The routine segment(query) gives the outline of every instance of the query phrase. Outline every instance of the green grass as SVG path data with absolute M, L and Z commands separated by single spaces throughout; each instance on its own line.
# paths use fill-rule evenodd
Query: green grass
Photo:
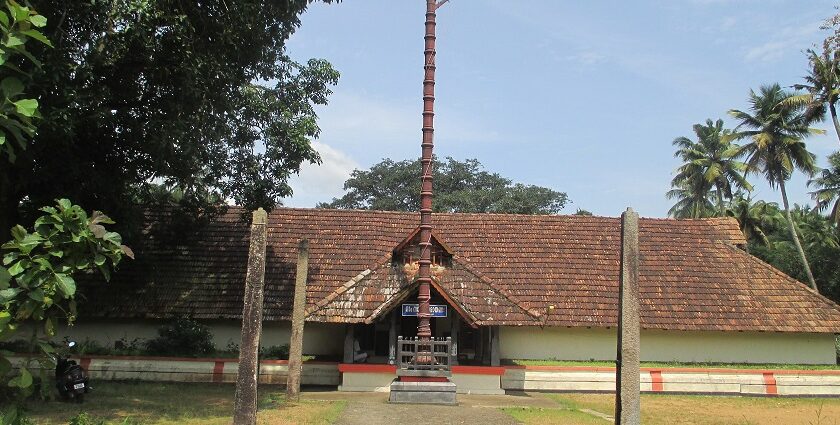
M 640 367 L 653 368 L 718 368 L 741 369 L 772 369 L 795 370 L 840 370 L 840 365 L 821 365 L 799 364 L 769 364 L 747 363 L 693 363 L 671 362 L 642 362 Z M 615 361 L 585 361 L 563 360 L 507 360 L 506 363 L 511 365 L 532 366 L 577 366 L 600 367 L 615 367 Z
M 85 403 L 79 404 L 60 401 L 32 402 L 27 406 L 29 415 L 34 423 L 47 425 L 58 424 L 67 424 L 69 419 L 83 411 L 96 420 L 91 424 L 160 425 L 229 425 L 232 419 L 234 386 L 221 384 L 156 383 L 140 382 L 96 382 L 94 391 L 86 396 Z M 327 425 L 333 423 L 344 409 L 345 402 L 302 401 L 298 403 L 285 403 L 282 387 L 260 387 L 260 396 L 258 424 L 282 423 L 312 425 Z
M 609 424 L 604 419 L 582 412 L 573 410 L 563 409 L 527 408 L 503 408 L 502 411 L 509 415 L 519 422 L 530 425 L 555 424 L 581 425 L 600 424 Z
M 733 425 L 767 424 L 836 425 L 840 424 L 840 400 L 833 398 L 773 398 L 661 395 L 641 395 L 642 423 L 649 425 Z M 557 408 L 507 408 L 502 410 L 525 425 L 538 425 L 560 423 L 567 424 L 607 424 L 611 422 L 586 412 L 591 411 L 613 416 L 615 397 L 609 394 L 548 394 L 544 395 L 557 403 Z

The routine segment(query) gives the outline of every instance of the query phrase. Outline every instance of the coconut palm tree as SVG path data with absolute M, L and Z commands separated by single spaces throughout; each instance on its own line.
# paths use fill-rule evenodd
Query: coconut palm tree
M 746 139 L 750 142 L 741 148 L 741 154 L 746 156 L 747 172 L 762 173 L 772 188 L 779 187 L 789 231 L 803 264 L 811 288 L 817 291 L 817 286 L 795 228 L 790 209 L 785 183 L 797 169 L 809 175 L 816 173 L 815 156 L 808 151 L 803 140 L 809 135 L 822 132 L 809 127 L 809 122 L 805 116 L 803 107 L 784 101 L 792 95 L 785 91 L 777 84 L 762 86 L 757 94 L 751 89 L 749 98 L 750 112 L 732 110 L 728 112 L 740 122 L 730 137 L 734 139 Z
M 805 247 L 810 251 L 822 247 L 836 248 L 840 247 L 834 227 L 832 223 L 814 209 L 804 206 L 795 205 L 792 211 L 792 215 L 796 223 Z
M 759 242 L 768 247 L 772 246 L 768 235 L 783 222 L 785 221 L 779 209 L 777 204 L 759 200 L 753 203 L 750 197 L 745 197 L 739 192 L 730 204 L 730 208 L 727 211 L 727 216 L 735 218 L 738 222 L 741 230 L 746 240 Z
M 737 159 L 740 152 L 740 146 L 734 144 L 729 136 L 731 131 L 723 128 L 723 120 L 714 121 L 707 119 L 705 124 L 696 124 L 693 128 L 697 138 L 696 142 L 684 137 L 677 138 L 671 143 L 678 148 L 674 156 L 680 158 L 685 163 L 677 169 L 677 174 L 672 181 L 673 186 L 680 187 L 682 182 L 695 178 L 704 180 L 709 185 L 709 191 L 714 186 L 716 194 L 718 214 L 722 216 L 726 215 L 726 208 L 724 202 L 724 197 L 731 200 L 733 196 L 733 188 L 737 190 L 743 189 L 751 192 L 752 187 L 745 177 L 746 165 Z
M 792 86 L 797 90 L 807 90 L 805 94 L 791 96 L 786 101 L 790 103 L 797 103 L 805 105 L 804 117 L 810 122 L 822 121 L 825 117 L 827 108 L 832 120 L 838 139 L 840 139 L 840 123 L 837 116 L 836 104 L 840 98 L 840 55 L 825 42 L 821 55 L 812 49 L 806 51 L 809 59 L 810 69 L 808 75 L 804 77 L 805 83 Z
M 710 199 L 711 194 L 710 185 L 702 176 L 697 175 L 692 178 L 686 179 L 672 185 L 676 186 L 665 194 L 668 199 L 677 199 L 678 201 L 669 209 L 668 214 L 675 218 L 701 218 L 714 216 L 716 211 L 714 205 Z
M 809 180 L 808 185 L 813 185 L 818 189 L 810 193 L 816 202 L 815 210 L 822 211 L 828 208 L 832 208 L 829 214 L 830 220 L 839 225 L 840 225 L 840 151 L 838 151 L 828 157 L 829 167 L 823 170 L 816 178 Z

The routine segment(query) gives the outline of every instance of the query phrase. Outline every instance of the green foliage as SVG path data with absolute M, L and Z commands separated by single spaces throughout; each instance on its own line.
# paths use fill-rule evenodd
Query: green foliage
M 784 218 L 777 204 L 759 200 L 753 203 L 750 198 L 746 198 L 741 194 L 737 194 L 727 210 L 725 215 L 735 218 L 739 223 L 740 228 L 745 237 L 745 239 L 751 243 L 760 243 L 769 248 L 771 242 L 767 235 L 784 225 L 783 224 Z
M 795 206 L 791 213 L 818 287 L 819 292 L 834 301 L 840 303 L 840 231 L 835 223 L 825 216 L 810 208 Z M 754 236 L 748 238 L 750 252 L 785 273 L 803 282 L 807 281 L 807 274 L 799 257 L 796 246 L 792 243 L 786 223 L 777 206 L 759 201 L 755 204 L 754 209 L 763 208 L 761 229 L 766 236 L 767 243 Z
M 825 131 L 810 128 L 803 106 L 786 102 L 793 94 L 782 89 L 778 83 L 760 87 L 758 94 L 750 89 L 750 112 L 732 109 L 729 113 L 740 122 L 735 132 L 727 137 L 731 139 L 747 139 L 748 143 L 743 146 L 738 155 L 746 156 L 747 172 L 763 174 L 772 188 L 789 180 L 793 172 L 799 170 L 811 176 L 816 170 L 815 156 L 807 150 L 804 139 L 813 134 L 821 134 Z
M 808 186 L 815 186 L 816 190 L 810 193 L 816 202 L 816 209 L 820 211 L 828 210 L 828 214 L 831 220 L 840 225 L 840 151 L 837 151 L 828 157 L 829 167 L 823 170 L 813 179 L 808 182 Z
M 807 150 L 804 139 L 812 134 L 824 133 L 824 131 L 810 128 L 811 121 L 806 115 L 803 105 L 789 101 L 794 94 L 782 90 L 779 84 L 761 86 L 759 93 L 750 90 L 750 111 L 731 110 L 730 114 L 740 121 L 735 133 L 728 136 L 734 139 L 746 139 L 750 141 L 740 149 L 739 155 L 746 156 L 747 172 L 761 173 L 772 187 L 779 187 L 790 234 L 800 258 L 810 286 L 814 289 L 818 288 L 805 252 L 801 245 L 790 210 L 785 183 L 797 169 L 811 176 L 817 171 L 815 155 Z
M 145 345 L 147 353 L 151 355 L 193 357 L 211 356 L 215 351 L 212 334 L 206 326 L 187 318 L 181 318 L 158 328 L 158 337 L 148 340 Z
M 27 96 L 26 85 L 32 78 L 32 67 L 38 68 L 42 63 L 27 50 L 26 43 L 32 39 L 50 47 L 50 42 L 39 29 L 46 26 L 47 19 L 35 11 L 12 0 L 4 0 L 4 10 L 0 10 L 0 74 L 0 156 L 5 156 L 8 161 L 12 162 L 16 161 L 16 151 L 24 150 L 35 133 L 34 119 L 40 117 L 38 100 Z M 4 159 L 0 163 L 5 163 Z
M 750 191 L 752 187 L 745 177 L 746 165 L 737 159 L 740 153 L 740 147 L 729 138 L 731 131 L 723 128 L 723 121 L 707 119 L 705 125 L 697 124 L 693 127 L 698 141 L 693 141 L 685 137 L 679 137 L 672 142 L 678 149 L 674 155 L 683 161 L 672 181 L 673 190 L 668 192 L 667 198 L 677 198 L 678 202 L 668 213 L 673 216 L 698 218 L 711 215 L 710 197 L 713 189 L 717 199 L 717 211 L 721 214 L 725 213 L 724 198 L 732 200 L 735 190 L 742 189 Z
M 19 225 L 12 229 L 13 240 L 2 245 L 4 255 L 0 269 L 0 303 L 3 307 L 0 317 L 0 336 L 12 333 L 18 324 L 31 320 L 45 323 L 44 332 L 50 336 L 54 335 L 57 318 L 66 318 L 71 324 L 75 317 L 75 305 L 76 283 L 73 277 L 75 273 L 98 269 L 107 281 L 110 277 L 110 270 L 119 263 L 124 254 L 133 257 L 131 250 L 122 243 L 120 235 L 106 230 L 104 224 L 113 224 L 112 220 L 97 210 L 89 217 L 83 209 L 66 199 L 57 200 L 57 207 L 45 207 L 40 210 L 46 213 L 37 219 L 32 232 Z
M 278 345 L 270 346 L 264 349 L 260 349 L 260 357 L 264 359 L 288 360 L 290 347 L 287 343 L 282 345 Z
M 433 205 L 435 212 L 470 212 L 537 214 L 558 214 L 568 201 L 567 194 L 543 187 L 514 183 L 498 174 L 485 171 L 477 159 L 469 159 L 463 162 L 447 157 L 445 162 L 439 163 L 436 158 L 433 175 L 435 196 Z M 366 170 L 354 170 L 344 186 L 346 193 L 340 198 L 318 205 L 319 208 L 362 209 L 397 211 L 419 211 L 421 165 L 419 160 L 394 162 L 388 158 Z
M 133 257 L 131 250 L 121 243 L 121 236 L 117 233 L 108 231 L 103 225 L 114 224 L 112 220 L 97 210 L 89 216 L 82 208 L 66 199 L 59 199 L 55 207 L 42 207 L 43 215 L 37 219 L 31 232 L 19 224 L 12 229 L 12 240 L 2 245 L 2 263 L 0 273 L 0 341 L 6 341 L 16 334 L 22 324 L 31 323 L 39 326 L 48 338 L 54 336 L 59 319 L 72 324 L 76 316 L 76 283 L 74 275 L 98 270 L 107 279 L 124 255 Z M 23 398 L 33 393 L 33 377 L 29 370 L 29 362 L 22 366 L 16 376 L 8 376 L 10 365 L 4 353 L 0 352 L 0 375 L 8 386 L 18 388 Z M 37 329 L 30 342 L 30 352 L 39 351 L 41 355 L 35 360 L 40 364 L 41 380 L 46 381 L 46 371 L 52 367 L 50 356 L 54 350 L 46 339 L 38 339 Z M 47 391 L 48 386 L 40 386 L 43 392 Z
M 96 418 L 92 416 L 85 412 L 81 412 L 69 419 L 68 425 L 105 425 L 106 423 L 104 419 Z
M 152 1 L 99 0 L 95 1 L 29 0 L 53 25 L 42 29 L 55 47 L 32 52 L 42 60 L 43 77 L 33 82 L 32 96 L 38 99 L 43 117 L 32 144 L 12 167 L 0 167 L 0 199 L 6 199 L 0 209 L 0 228 L 55 198 L 68 197 L 85 206 L 110 212 L 124 223 L 136 213 L 137 203 L 148 203 L 157 184 L 182 191 L 180 204 L 195 217 L 215 207 L 213 200 L 230 199 L 250 209 L 273 207 L 292 192 L 287 180 L 305 162 L 317 163 L 320 158 L 309 142 L 319 135 L 314 107 L 325 104 L 339 75 L 326 60 L 314 59 L 298 63 L 285 54 L 285 42 L 300 24 L 299 16 L 313 0 L 266 1 L 258 0 Z

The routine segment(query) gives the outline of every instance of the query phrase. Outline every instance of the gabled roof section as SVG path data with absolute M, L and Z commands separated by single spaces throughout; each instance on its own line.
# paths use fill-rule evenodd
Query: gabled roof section
M 446 238 L 445 245 L 454 255 L 453 259 L 435 283 L 480 324 L 507 324 L 582 327 L 617 326 L 620 243 L 620 219 L 606 217 L 494 214 L 438 214 L 432 216 L 435 229 Z M 746 243 L 733 218 L 686 220 L 641 218 L 640 223 L 640 310 L 642 328 L 702 331 L 766 331 L 840 333 L 840 307 L 735 246 Z M 308 320 L 343 323 L 376 317 L 411 285 L 392 267 L 391 254 L 417 228 L 419 213 L 279 208 L 269 214 L 264 317 L 266 321 L 287 320 L 291 315 L 297 245 L 302 237 L 310 240 L 309 278 L 307 288 Z M 136 250 L 137 260 L 123 264 L 109 284 L 80 284 L 82 318 L 167 318 L 187 315 L 201 319 L 236 319 L 240 318 L 248 250 L 249 225 L 240 220 L 244 210 L 230 207 L 229 212 L 174 246 L 165 243 L 152 229 Z M 162 212 L 149 212 L 148 223 L 164 222 L 171 218 Z
M 419 225 L 405 238 L 393 249 L 394 253 L 397 253 L 401 251 L 413 241 L 419 234 L 420 230 Z M 433 230 L 432 233 L 432 239 L 433 243 L 437 243 L 446 253 L 450 255 L 455 255 L 451 248 L 447 245 L 439 235 L 437 231 Z
M 414 283 L 407 281 L 399 266 L 391 263 L 391 259 L 361 273 L 307 310 L 307 320 L 349 323 L 370 323 L 382 317 L 411 296 L 418 286 Z M 455 260 L 452 266 L 433 279 L 432 285 L 468 324 L 475 326 L 492 325 L 517 325 L 528 324 L 537 325 L 539 315 L 528 311 L 521 307 L 513 296 L 493 284 L 462 262 Z

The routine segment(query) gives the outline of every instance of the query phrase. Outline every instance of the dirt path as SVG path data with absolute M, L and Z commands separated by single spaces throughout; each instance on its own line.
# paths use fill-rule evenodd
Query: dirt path
M 326 400 L 341 399 L 347 401 L 347 406 L 335 425 L 391 425 L 405 422 L 409 418 L 422 419 L 423 424 L 436 425 L 453 425 L 481 423 L 483 425 L 513 425 L 519 423 L 501 411 L 499 407 L 522 406 L 554 408 L 557 404 L 547 398 L 527 396 L 494 396 L 458 395 L 459 406 L 410 405 L 388 404 L 388 393 L 340 393 L 326 392 L 324 393 L 304 393 L 304 398 L 315 400 Z

